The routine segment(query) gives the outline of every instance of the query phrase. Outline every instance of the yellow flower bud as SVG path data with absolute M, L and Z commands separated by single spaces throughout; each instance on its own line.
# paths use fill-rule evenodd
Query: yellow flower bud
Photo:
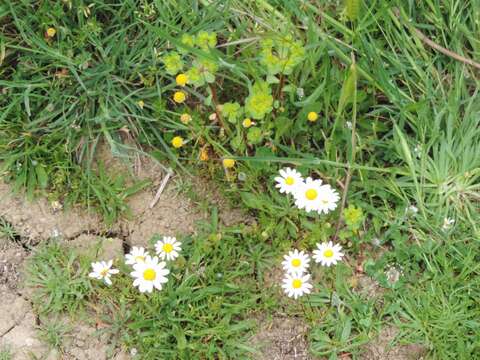
M 242 123 L 243 127 L 248 128 L 252 126 L 253 124 L 252 120 L 249 118 L 245 118 Z
M 184 124 L 188 124 L 192 119 L 191 115 L 190 115 L 187 113 L 183 113 L 180 117 L 181 122 Z
M 307 118 L 310 122 L 314 122 L 317 121 L 318 117 L 318 114 L 317 113 L 312 111 L 308 113 Z
M 51 27 L 47 29 L 46 33 L 47 37 L 52 38 L 56 35 L 56 29 L 52 27 Z
M 184 142 L 182 137 L 178 136 L 175 136 L 172 140 L 171 142 L 173 147 L 175 148 L 179 148 L 183 146 Z
M 226 168 L 233 168 L 235 165 L 235 160 L 233 159 L 225 158 L 227 159 L 223 159 L 223 166 Z
M 186 99 L 186 95 L 185 93 L 181 91 L 178 91 L 174 93 L 173 100 L 177 103 L 183 103 Z
M 209 160 L 209 156 L 208 151 L 207 149 L 201 149 L 200 153 L 200 157 L 199 155 L 201 161 L 207 161 Z
M 185 86 L 187 84 L 188 80 L 188 76 L 186 74 L 182 73 L 176 76 L 176 81 L 177 85 L 181 86 Z

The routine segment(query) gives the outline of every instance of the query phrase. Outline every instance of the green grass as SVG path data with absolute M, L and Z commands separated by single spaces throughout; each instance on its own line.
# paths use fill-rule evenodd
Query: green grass
M 84 259 L 80 259 L 71 249 L 67 249 L 55 242 L 43 244 L 35 249 L 33 255 L 28 261 L 26 271 L 26 284 L 35 289 L 32 299 L 35 308 L 38 313 L 42 315 L 55 314 L 66 312 L 72 315 L 77 315 L 79 311 L 83 309 L 85 305 L 85 301 L 91 292 L 92 288 L 87 276 L 89 271 L 90 263 Z
M 9 349 L 2 348 L 1 350 L 0 348 L 0 360 L 11 360 L 12 358 L 12 357 L 11 353 Z
M 124 200 L 144 184 L 128 188 L 127 181 L 94 165 L 98 143 L 107 143 L 115 157 L 128 161 L 139 150 L 181 173 L 187 172 L 211 178 L 234 204 L 248 209 L 258 225 L 239 230 L 206 227 L 199 237 L 189 240 L 184 261 L 166 290 L 149 299 L 135 294 L 124 277 L 112 290 L 91 289 L 78 260 L 53 247 L 35 256 L 35 280 L 47 305 L 39 305 L 42 312 L 75 311 L 88 298 L 114 317 L 110 329 L 120 341 L 137 348 L 146 359 L 159 357 L 254 358 L 245 336 L 251 328 L 248 312 L 297 315 L 307 321 L 312 354 L 334 358 L 346 352 L 360 358 L 364 344 L 385 326 L 396 325 L 400 331 L 399 342 L 423 344 L 430 359 L 473 358 L 478 351 L 478 267 L 479 203 L 480 103 L 478 71 L 429 47 L 416 36 L 415 28 L 443 47 L 479 62 L 480 1 L 451 0 L 347 2 L 346 10 L 340 1 L 296 2 L 283 0 L 231 1 L 125 1 L 120 4 L 102 1 L 62 3 L 37 5 L 27 0 L 0 6 L 0 23 L 5 30 L 0 36 L 0 159 L 7 179 L 32 197 L 39 194 L 98 208 L 109 222 L 129 212 Z M 264 275 L 280 264 L 281 254 L 294 246 L 311 251 L 316 243 L 334 238 L 339 224 L 338 239 L 347 250 L 349 260 L 334 271 L 318 271 L 315 295 L 299 302 L 288 301 L 272 289 L 265 289 Z M 349 182 L 346 204 L 362 210 L 362 217 L 352 225 L 339 210 L 326 216 L 307 216 L 273 188 L 273 178 L 280 167 L 289 164 L 340 189 Z M 216 32 L 220 46 L 211 50 L 179 48 L 189 52 L 184 61 L 212 61 L 219 66 L 212 86 L 187 87 L 188 101 L 180 106 L 171 102 L 175 79 L 165 71 L 161 56 L 179 46 L 182 34 L 194 35 L 203 30 Z M 270 79 L 275 109 L 248 130 L 241 127 L 241 118 L 211 122 L 216 103 L 238 102 L 242 106 L 258 79 Z M 289 74 L 272 79 L 260 59 L 259 41 L 274 34 L 291 35 L 306 48 L 304 60 Z M 359 265 L 384 288 L 379 298 L 367 299 L 353 291 L 350 280 L 360 275 L 355 271 Z M 226 156 L 238 159 L 235 168 L 225 171 L 219 161 Z M 393 267 L 403 270 L 398 282 L 390 283 L 386 274 Z M 180 181 L 177 188 L 195 199 L 195 187 Z M 182 136 L 187 144 L 176 150 L 169 143 L 174 136 Z M 308 123 L 305 115 L 314 109 L 320 116 L 316 123 Z M 178 120 L 185 111 L 194 117 L 187 126 Z M 456 220 L 451 229 L 441 229 L 446 217 Z M 51 40 L 43 35 L 49 26 L 58 31 Z M 198 161 L 201 150 L 208 151 L 209 161 Z M 406 211 L 411 204 L 419 208 L 418 214 Z

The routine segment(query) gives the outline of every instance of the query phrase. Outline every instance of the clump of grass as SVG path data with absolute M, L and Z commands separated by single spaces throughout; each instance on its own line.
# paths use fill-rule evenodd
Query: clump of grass
M 72 315 L 76 314 L 83 308 L 88 297 L 92 290 L 90 283 L 87 276 L 89 264 L 79 258 L 73 250 L 66 248 L 55 242 L 49 242 L 51 243 L 43 244 L 36 248 L 26 267 L 26 284 L 34 289 L 32 298 L 36 311 L 42 315 L 47 315 L 51 313 L 59 313 L 66 312 Z

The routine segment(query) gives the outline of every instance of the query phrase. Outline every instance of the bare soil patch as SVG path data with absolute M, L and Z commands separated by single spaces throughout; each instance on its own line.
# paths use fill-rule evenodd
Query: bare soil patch
M 365 360 L 422 360 L 426 350 L 423 346 L 416 344 L 410 344 L 406 345 L 396 344 L 395 341 L 398 334 L 398 329 L 393 326 L 386 326 L 381 331 L 377 337 L 365 346 L 365 351 L 361 358 Z
M 252 345 L 260 349 L 260 353 L 256 355 L 255 359 L 260 360 L 304 360 L 315 359 L 308 353 L 308 347 L 307 334 L 308 328 L 302 320 L 294 317 L 275 317 L 271 319 L 264 318 L 258 319 L 259 327 L 258 332 L 252 337 L 251 341 Z

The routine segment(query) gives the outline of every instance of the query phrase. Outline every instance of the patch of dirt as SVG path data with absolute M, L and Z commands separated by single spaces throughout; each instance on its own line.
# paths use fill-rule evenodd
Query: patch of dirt
M 12 355 L 14 360 L 28 360 L 32 359 L 32 353 L 36 356 L 48 356 L 49 348 L 38 339 L 36 331 L 36 317 L 32 310 L 31 305 L 27 301 L 4 285 L 0 284 L 0 297 L 2 300 L 0 303 L 0 349 L 9 349 Z
M 306 360 L 315 359 L 308 353 L 308 342 L 306 336 L 308 328 L 301 320 L 294 317 L 275 317 L 271 319 L 262 318 L 258 320 L 259 328 L 257 332 L 251 339 L 251 344 L 255 347 L 260 349 L 260 353 L 255 355 L 255 360 Z
M 10 186 L 1 180 L 0 182 L 0 217 L 11 223 L 20 237 L 29 245 L 35 245 L 50 238 L 60 236 L 67 239 L 74 238 L 82 233 L 97 232 L 104 228 L 98 216 L 92 213 L 74 208 L 69 211 L 59 210 L 52 204 L 43 198 L 39 198 L 32 201 L 27 201 L 23 195 L 14 195 Z
M 27 255 L 26 250 L 19 245 L 5 239 L 2 241 L 3 245 L 0 249 L 0 284 L 5 286 L 12 290 L 16 290 L 21 282 L 21 270 L 22 264 Z
M 388 326 L 383 328 L 377 338 L 365 346 L 365 351 L 360 359 L 367 360 L 421 360 L 425 354 L 426 350 L 422 345 L 416 344 L 403 345 L 395 344 L 395 340 L 398 334 L 398 329 L 393 326 Z

